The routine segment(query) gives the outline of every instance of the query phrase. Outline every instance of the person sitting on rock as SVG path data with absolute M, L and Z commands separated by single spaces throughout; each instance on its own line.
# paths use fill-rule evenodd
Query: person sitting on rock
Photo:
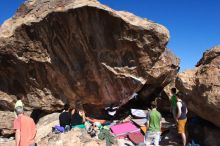
M 148 119 L 149 119 L 147 123 L 147 128 L 148 126 L 147 130 L 148 129 L 145 136 L 145 143 L 146 145 L 150 145 L 152 144 L 156 146 L 160 145 L 159 144 L 160 137 L 161 131 L 160 133 L 161 129 L 161 114 L 157 111 L 156 107 L 157 109 L 157 102 L 156 100 L 151 103 L 151 105 L 152 109 L 150 113 L 148 115 Z
M 183 144 L 183 146 L 186 146 L 186 142 L 185 127 L 187 120 L 187 112 L 188 112 L 185 102 L 181 99 L 183 95 L 183 94 L 179 92 L 176 94 L 177 100 L 177 113 L 176 120 L 178 124 L 178 132 L 181 136 Z
M 85 113 L 81 104 L 82 103 L 76 102 L 75 106 L 76 107 L 72 109 L 71 122 L 71 127 L 74 128 L 85 128 L 84 121 L 85 123 Z
M 176 121 L 176 112 L 177 108 L 176 110 L 177 104 L 176 92 L 176 88 L 172 88 L 171 91 L 172 95 L 170 99 L 171 105 L 171 109 L 170 109 L 173 115 L 174 120 Z
M 71 116 L 70 105 L 69 104 L 65 104 L 64 106 L 64 110 L 63 111 L 59 116 L 59 120 L 60 126 L 64 127 L 65 131 L 69 131 L 70 130 L 71 122 Z

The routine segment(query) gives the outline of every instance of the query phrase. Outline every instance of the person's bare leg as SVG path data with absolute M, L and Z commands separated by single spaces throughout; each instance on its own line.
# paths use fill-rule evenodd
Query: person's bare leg
M 181 133 L 182 141 L 183 142 L 183 146 L 186 146 L 186 137 L 185 133 Z

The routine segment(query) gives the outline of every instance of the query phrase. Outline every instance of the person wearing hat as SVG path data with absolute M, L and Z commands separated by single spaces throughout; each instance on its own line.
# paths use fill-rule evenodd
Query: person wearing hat
M 156 100 L 151 103 L 151 107 L 152 109 L 148 116 L 148 120 L 149 119 L 147 123 L 147 128 L 148 126 L 147 130 L 148 129 L 145 135 L 145 143 L 146 145 L 150 145 L 152 144 L 156 146 L 160 145 L 159 144 L 160 137 L 161 131 L 160 133 L 161 127 L 161 116 L 160 112 L 157 111 L 157 102 Z
M 20 94 L 17 95 L 17 100 L 14 107 L 14 110 L 18 107 L 20 107 L 24 108 L 24 105 L 22 101 L 24 99 L 24 95 Z M 15 117 L 16 119 L 17 117 L 16 111 L 14 111 Z
M 28 116 L 24 115 L 24 111 L 22 106 L 19 106 L 15 108 L 15 111 L 17 115 L 17 117 L 14 121 L 14 125 L 13 126 L 16 131 L 15 130 L 15 134 L 16 146 L 35 146 L 35 140 L 37 129 L 36 131 L 36 126 L 33 120 L 33 119 Z

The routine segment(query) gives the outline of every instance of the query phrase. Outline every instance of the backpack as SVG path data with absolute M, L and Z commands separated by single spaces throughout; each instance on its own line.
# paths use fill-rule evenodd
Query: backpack
M 52 132 L 54 132 L 56 134 L 63 133 L 65 130 L 65 128 L 61 126 L 55 125 L 57 126 L 52 127 Z

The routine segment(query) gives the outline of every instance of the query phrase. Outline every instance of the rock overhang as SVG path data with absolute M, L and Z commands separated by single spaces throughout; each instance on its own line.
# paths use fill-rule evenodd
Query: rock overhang
M 179 67 L 179 60 L 166 46 L 169 39 L 169 33 L 167 29 L 161 25 L 141 18 L 127 12 L 118 12 L 98 3 L 93 1 L 89 1 L 82 4 L 69 0 L 66 5 L 63 1 L 56 1 L 49 9 L 45 9 L 45 5 L 52 2 L 47 0 L 42 6 L 42 1 L 36 1 L 31 4 L 28 2 L 24 4 L 13 18 L 5 22 L 0 30 L 0 55 L 6 63 L 1 62 L 1 90 L 10 96 L 22 93 L 26 96 L 25 103 L 29 110 L 40 109 L 48 112 L 52 112 L 61 109 L 62 105 L 67 102 L 75 103 L 74 101 L 80 99 L 85 104 L 94 104 L 98 106 L 104 106 L 113 103 L 121 103 L 128 100 L 133 93 L 141 90 L 143 86 L 149 87 L 150 91 L 146 96 L 169 83 L 176 74 Z

